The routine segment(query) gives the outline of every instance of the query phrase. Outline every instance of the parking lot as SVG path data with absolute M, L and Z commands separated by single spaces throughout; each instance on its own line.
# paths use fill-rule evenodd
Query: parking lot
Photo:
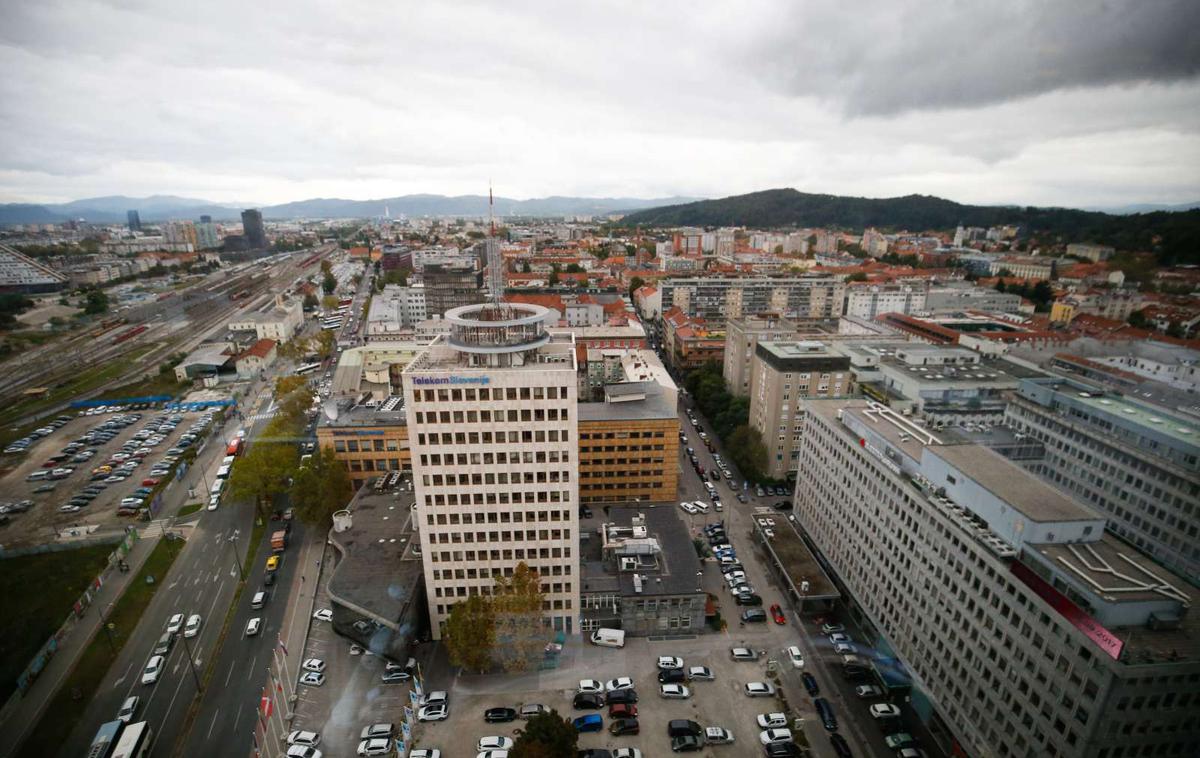
M 49 421 L 60 427 L 32 443 L 24 453 L 7 453 L 4 463 L 12 467 L 0 480 L 0 489 L 6 501 L 29 501 L 27 510 L 8 514 L 10 521 L 5 527 L 5 541 L 10 544 L 51 539 L 64 528 L 86 525 L 104 530 L 128 525 L 137 514 L 132 499 L 121 516 L 117 512 L 125 498 L 136 497 L 139 487 L 154 488 L 150 480 L 161 480 L 170 475 L 170 464 L 178 460 L 185 448 L 200 444 L 212 425 L 202 421 L 203 412 L 172 412 L 123 406 L 119 409 L 89 415 L 63 416 Z M 77 498 L 76 507 L 68 507 L 72 498 Z

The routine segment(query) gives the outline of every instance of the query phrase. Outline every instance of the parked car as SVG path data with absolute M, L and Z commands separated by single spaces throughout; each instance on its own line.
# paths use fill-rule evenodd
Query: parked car
M 748 697 L 771 697 L 775 695 L 775 688 L 772 684 L 764 682 L 749 682 L 744 685 L 744 694 Z
M 507 707 L 495 707 L 485 710 L 484 717 L 486 722 L 491 723 L 501 723 L 510 722 L 516 719 L 518 713 L 515 709 Z

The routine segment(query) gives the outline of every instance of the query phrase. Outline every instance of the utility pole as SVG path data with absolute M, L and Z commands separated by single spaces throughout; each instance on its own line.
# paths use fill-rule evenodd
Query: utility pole
M 189 666 L 197 688 L 198 693 L 202 690 L 202 685 L 197 673 L 195 663 L 190 647 L 187 636 L 183 634 L 183 640 L 188 659 Z
M 243 568 L 238 551 L 237 539 L 239 535 L 239 530 L 234 530 L 233 534 L 228 538 L 228 542 L 232 545 L 234 557 L 237 564 L 240 579 L 244 580 L 245 577 Z

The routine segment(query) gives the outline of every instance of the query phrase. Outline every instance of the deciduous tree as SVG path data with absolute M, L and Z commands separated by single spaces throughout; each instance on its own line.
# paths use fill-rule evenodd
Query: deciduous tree
M 553 709 L 546 713 L 539 714 L 529 719 L 523 728 L 517 731 L 517 736 L 510 754 L 511 758 L 572 758 L 577 755 L 578 743 L 578 734 L 571 722 Z
M 330 525 L 333 513 L 345 507 L 353 495 L 352 484 L 344 465 L 337 460 L 332 449 L 318 449 L 308 461 L 297 469 L 290 490 L 290 498 L 299 519 L 307 524 L 326 528 Z
M 467 670 L 483 673 L 490 669 L 496 641 L 494 612 L 490 600 L 479 595 L 473 595 L 453 606 L 447 620 L 443 637 L 452 664 Z
M 493 597 L 498 642 L 496 656 L 505 670 L 511 672 L 527 670 L 540 659 L 547 640 L 542 614 L 543 596 L 539 575 L 524 562 L 519 562 L 511 577 L 496 576 Z

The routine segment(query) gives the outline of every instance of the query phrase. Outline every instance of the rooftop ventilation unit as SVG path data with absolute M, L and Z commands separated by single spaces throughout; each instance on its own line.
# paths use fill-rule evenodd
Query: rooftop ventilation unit
M 638 559 L 631 557 L 622 557 L 620 560 L 620 570 L 624 572 L 636 571 L 638 566 Z

